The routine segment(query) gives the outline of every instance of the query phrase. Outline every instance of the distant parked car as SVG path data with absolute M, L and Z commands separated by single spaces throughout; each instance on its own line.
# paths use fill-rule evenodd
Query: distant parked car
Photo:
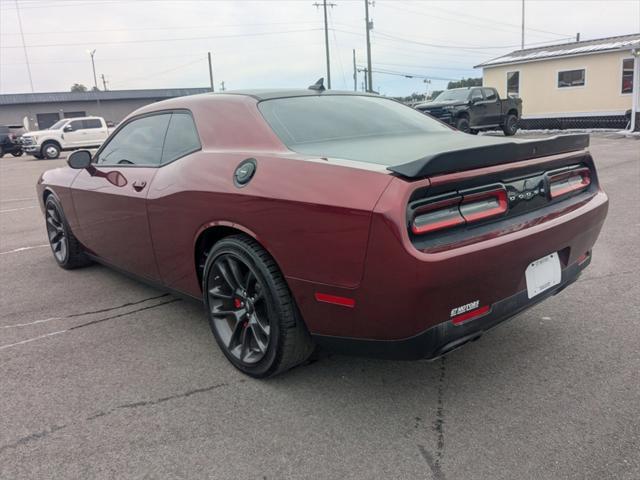
M 0 159 L 6 154 L 11 154 L 15 157 L 22 155 L 22 150 L 20 141 L 20 137 L 24 129 L 21 125 L 17 126 L 9 125 L 10 126 L 0 125 Z
M 111 131 L 108 123 L 102 117 L 63 118 L 48 129 L 26 133 L 22 139 L 23 151 L 37 158 L 43 158 L 54 159 L 59 157 L 61 151 L 91 148 L 98 148 L 107 138 Z
M 433 101 L 417 105 L 415 108 L 453 126 L 459 130 L 468 133 L 476 133 L 480 130 L 493 129 L 502 129 L 505 135 L 510 136 L 517 132 L 522 110 L 522 100 L 518 98 L 501 99 L 496 89 L 485 87 L 467 87 L 444 91 L 439 95 Z

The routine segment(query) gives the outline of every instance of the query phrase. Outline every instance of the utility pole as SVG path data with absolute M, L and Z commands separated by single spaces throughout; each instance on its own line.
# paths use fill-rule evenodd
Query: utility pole
M 15 0 L 16 11 L 21 38 L 27 69 L 30 84 L 31 92 L 34 93 L 34 88 L 29 60 L 29 59 L 25 42 L 20 13 L 19 4 L 18 0 Z
M 357 76 L 356 57 L 356 52 L 354 48 L 353 51 L 353 75 L 354 87 L 354 91 L 357 91 Z
M 370 36 L 370 32 L 373 28 L 373 22 L 369 20 L 369 0 L 364 0 L 365 4 L 366 35 L 367 64 L 366 73 L 368 76 L 366 83 L 368 92 L 372 87 L 372 70 L 371 53 Z
M 370 85 L 369 81 L 369 77 L 368 72 L 370 71 L 366 68 L 363 69 L 364 75 L 364 88 L 365 92 L 369 92 L 369 85 Z
M 226 89 L 225 86 L 225 82 L 223 81 L 221 81 L 221 90 L 223 93 Z
M 580 40 L 580 33 L 579 31 L 576 35 L 576 40 L 574 41 L 579 42 Z
M 333 7 L 337 4 L 333 3 L 327 3 L 327 0 L 323 0 L 322 4 L 315 2 L 317 3 L 312 4 L 317 8 L 321 6 L 323 7 L 324 17 L 325 48 L 326 56 L 326 65 L 327 87 L 329 89 L 331 89 L 330 59 L 328 27 L 327 7 Z
M 209 72 L 210 84 L 211 92 L 214 92 L 213 69 L 212 71 L 212 59 L 211 52 L 208 52 L 208 66 Z
M 92 51 L 87 50 L 91 58 L 92 67 L 93 71 L 94 83 L 94 89 L 98 91 L 97 83 L 97 79 L 95 67 L 94 56 L 96 52 L 96 49 L 90 50 Z
M 522 0 L 522 17 L 521 38 L 521 49 L 524 50 L 525 38 L 525 0 Z
M 101 74 L 102 84 L 103 82 L 103 87 L 104 91 L 107 91 L 107 82 L 104 74 Z

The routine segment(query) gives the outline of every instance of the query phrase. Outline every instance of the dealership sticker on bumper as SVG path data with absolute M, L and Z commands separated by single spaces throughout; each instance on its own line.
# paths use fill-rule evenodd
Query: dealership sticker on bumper
M 559 258 L 557 253 L 553 253 L 542 258 L 532 262 L 527 268 L 525 272 L 527 286 L 528 298 L 530 299 L 554 286 L 559 284 L 561 280 L 561 268 Z

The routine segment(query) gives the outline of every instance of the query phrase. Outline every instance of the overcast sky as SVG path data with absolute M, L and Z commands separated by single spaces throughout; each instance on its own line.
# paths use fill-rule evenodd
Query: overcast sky
M 27 53 L 35 92 L 68 91 L 73 82 L 94 86 L 88 49 L 95 50 L 97 75 L 105 74 L 110 89 L 129 89 L 209 86 L 206 52 L 212 51 L 216 90 L 223 80 L 227 89 L 266 87 L 305 87 L 326 73 L 322 9 L 313 6 L 314 0 L 215 1 L 173 0 L 18 0 Z M 485 1 L 426 1 L 376 0 L 370 11 L 374 26 L 372 33 L 372 57 L 374 70 L 430 77 L 430 89 L 443 89 L 449 79 L 482 75 L 473 65 L 517 49 L 520 43 L 521 0 Z M 526 0 L 526 46 L 566 42 L 578 32 L 586 39 L 640 32 L 640 0 L 562 1 L 554 0 L 542 1 Z M 366 64 L 365 43 L 364 0 L 331 0 L 335 5 L 329 15 L 332 88 L 353 89 L 352 49 L 356 50 L 357 64 Z M 31 92 L 15 0 L 0 0 L 0 93 Z M 423 78 L 407 78 L 397 75 L 374 73 L 374 88 L 387 95 L 405 95 L 426 90 Z

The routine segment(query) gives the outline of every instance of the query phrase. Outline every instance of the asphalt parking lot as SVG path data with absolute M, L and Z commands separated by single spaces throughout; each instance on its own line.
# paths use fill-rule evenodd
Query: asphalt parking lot
M 35 197 L 35 182 L 42 171 L 65 164 L 63 159 L 52 161 L 5 157 L 0 162 L 0 478 L 134 478 L 353 479 L 640 479 L 640 140 L 595 133 L 591 148 L 599 170 L 600 181 L 610 197 L 610 212 L 589 267 L 576 284 L 469 345 L 435 362 L 392 362 L 323 354 L 317 361 L 267 381 L 254 381 L 235 370 L 218 350 L 200 305 L 180 300 L 100 266 L 67 272 L 56 266 L 46 242 L 44 222 Z

